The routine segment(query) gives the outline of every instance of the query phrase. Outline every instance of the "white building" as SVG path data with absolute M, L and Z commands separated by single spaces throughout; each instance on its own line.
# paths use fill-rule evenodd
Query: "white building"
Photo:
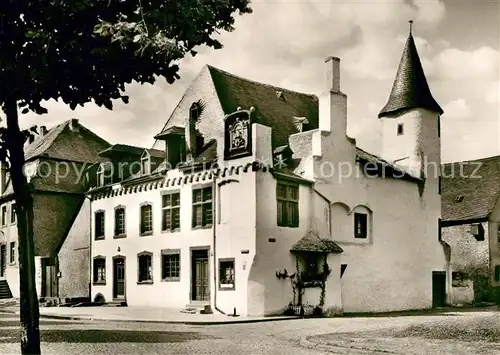
M 266 315 L 282 313 L 290 304 L 318 306 L 325 312 L 377 312 L 427 308 L 443 305 L 446 297 L 448 264 L 439 233 L 441 202 L 439 187 L 440 146 L 439 121 L 442 110 L 431 96 L 411 33 L 407 41 L 389 100 L 379 115 L 383 133 L 383 159 L 357 148 L 355 140 L 347 136 L 347 96 L 341 92 L 339 73 L 340 59 L 331 57 L 325 61 L 327 77 L 324 93 L 319 96 L 303 94 L 241 78 L 207 65 L 194 80 L 156 138 L 155 148 L 164 151 L 163 162 L 154 169 L 146 169 L 150 153 L 145 153 L 141 160 L 142 173 L 120 174 L 124 164 L 138 159 L 139 153 L 106 152 L 114 168 L 101 168 L 100 184 L 91 190 L 93 281 L 91 298 L 103 301 L 177 308 L 208 305 L 219 311 L 244 315 Z

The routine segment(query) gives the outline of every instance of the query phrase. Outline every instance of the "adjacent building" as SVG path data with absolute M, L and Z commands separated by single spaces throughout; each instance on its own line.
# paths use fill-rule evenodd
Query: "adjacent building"
M 90 250 L 90 201 L 85 194 L 89 184 L 85 179 L 87 169 L 97 161 L 99 152 L 109 147 L 108 143 L 79 123 L 77 119 L 71 119 L 48 130 L 43 125 L 31 135 L 25 145 L 25 173 L 33 191 L 35 264 L 36 272 L 36 287 L 38 296 L 42 299 L 55 298 L 73 300 L 89 298 L 90 288 Z M 18 238 L 17 232 L 14 195 L 8 171 L 3 167 L 0 174 L 0 224 L 0 283 L 7 296 L 19 297 Z
M 462 305 L 486 302 L 500 302 L 500 161 L 500 156 L 494 156 L 471 161 L 448 163 L 443 165 L 442 200 L 442 238 L 451 246 L 451 270 L 452 276 L 448 302 L 454 305 Z
M 100 154 L 103 160 L 97 168 L 95 186 L 87 192 L 91 202 L 91 298 L 96 301 L 173 308 L 210 306 L 217 311 L 245 315 L 275 315 L 295 306 L 309 305 L 327 313 L 396 311 L 444 305 L 449 282 L 448 245 L 440 239 L 441 198 L 440 193 L 440 116 L 443 111 L 432 97 L 410 32 L 388 101 L 378 116 L 383 132 L 381 157 L 357 148 L 355 140 L 347 136 L 347 98 L 340 88 L 340 59 L 330 56 L 325 62 L 326 80 L 324 91 L 320 96 L 300 93 L 246 79 L 207 65 L 193 81 L 156 138 L 154 149 L 114 146 Z

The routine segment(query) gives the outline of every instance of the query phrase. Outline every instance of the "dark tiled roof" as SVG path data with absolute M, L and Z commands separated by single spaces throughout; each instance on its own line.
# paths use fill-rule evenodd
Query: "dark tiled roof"
M 128 145 L 120 144 L 115 144 L 99 153 L 99 156 L 103 157 L 104 156 L 110 156 L 115 154 L 134 155 L 140 156 L 144 152 L 145 148 Z
M 427 82 L 412 35 L 410 34 L 407 40 L 398 69 L 389 98 L 387 103 L 378 116 L 379 118 L 389 114 L 411 108 L 425 108 L 442 114 L 443 110 L 435 100 L 432 95 Z
M 304 252 L 310 252 L 333 253 L 340 253 L 344 250 L 333 241 L 328 239 L 321 238 L 312 232 L 308 232 L 308 234 L 302 238 L 296 243 L 292 246 L 291 251 Z
M 69 120 L 54 127 L 49 130 L 43 135 L 38 137 L 31 143 L 25 147 L 25 161 L 30 160 L 42 155 L 51 147 L 54 142 L 64 129 L 69 123 Z
M 203 147 L 199 155 L 195 157 L 195 162 L 206 163 L 208 163 L 214 161 L 217 157 L 217 143 L 216 139 L 211 139 L 213 140 L 208 141 Z
M 368 163 L 372 163 L 379 167 L 386 169 L 389 169 L 397 173 L 397 176 L 401 176 L 416 180 L 421 180 L 421 177 L 415 176 L 399 167 L 386 161 L 383 159 L 377 156 L 367 152 L 357 147 L 356 150 L 356 159 L 361 162 Z
M 162 150 L 150 148 L 151 149 L 145 149 L 150 155 L 151 156 L 155 158 L 165 158 L 166 154 L 166 152 Z
M 472 161 L 451 163 L 443 164 L 442 171 L 442 221 L 454 221 L 469 220 L 487 218 L 493 209 L 499 196 L 500 188 L 500 156 L 495 156 Z
M 272 128 L 272 146 L 276 147 L 288 144 L 288 138 L 290 135 L 298 132 L 294 119 L 295 116 L 306 117 L 309 123 L 303 126 L 303 131 L 318 128 L 318 98 L 314 95 L 310 95 L 296 92 L 242 78 L 216 68 L 208 66 L 220 103 L 225 114 L 229 114 L 235 112 L 239 106 L 244 109 L 248 109 L 252 106 L 256 108 L 256 122 L 268 126 Z M 281 91 L 281 95 L 276 94 Z

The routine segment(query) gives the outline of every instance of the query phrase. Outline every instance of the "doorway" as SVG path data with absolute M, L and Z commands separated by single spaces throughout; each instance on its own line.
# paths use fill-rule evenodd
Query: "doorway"
M 119 257 L 114 257 L 113 262 L 113 298 L 122 300 L 125 299 L 125 257 L 117 256 Z
M 432 271 L 432 301 L 433 307 L 444 307 L 446 304 L 446 272 L 442 271 Z
M 209 276 L 209 253 L 207 249 L 202 250 L 192 250 L 191 254 L 192 266 L 191 298 L 191 301 L 210 301 Z

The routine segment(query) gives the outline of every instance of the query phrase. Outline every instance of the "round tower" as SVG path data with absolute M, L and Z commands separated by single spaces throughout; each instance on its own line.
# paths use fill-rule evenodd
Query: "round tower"
M 382 131 L 382 157 L 403 167 L 408 171 L 418 176 L 424 176 L 428 179 L 438 178 L 441 161 L 440 128 L 440 117 L 443 111 L 432 95 L 424 73 L 412 34 L 412 21 L 410 21 L 410 32 L 404 48 L 392 89 L 387 103 L 377 116 L 381 119 Z

